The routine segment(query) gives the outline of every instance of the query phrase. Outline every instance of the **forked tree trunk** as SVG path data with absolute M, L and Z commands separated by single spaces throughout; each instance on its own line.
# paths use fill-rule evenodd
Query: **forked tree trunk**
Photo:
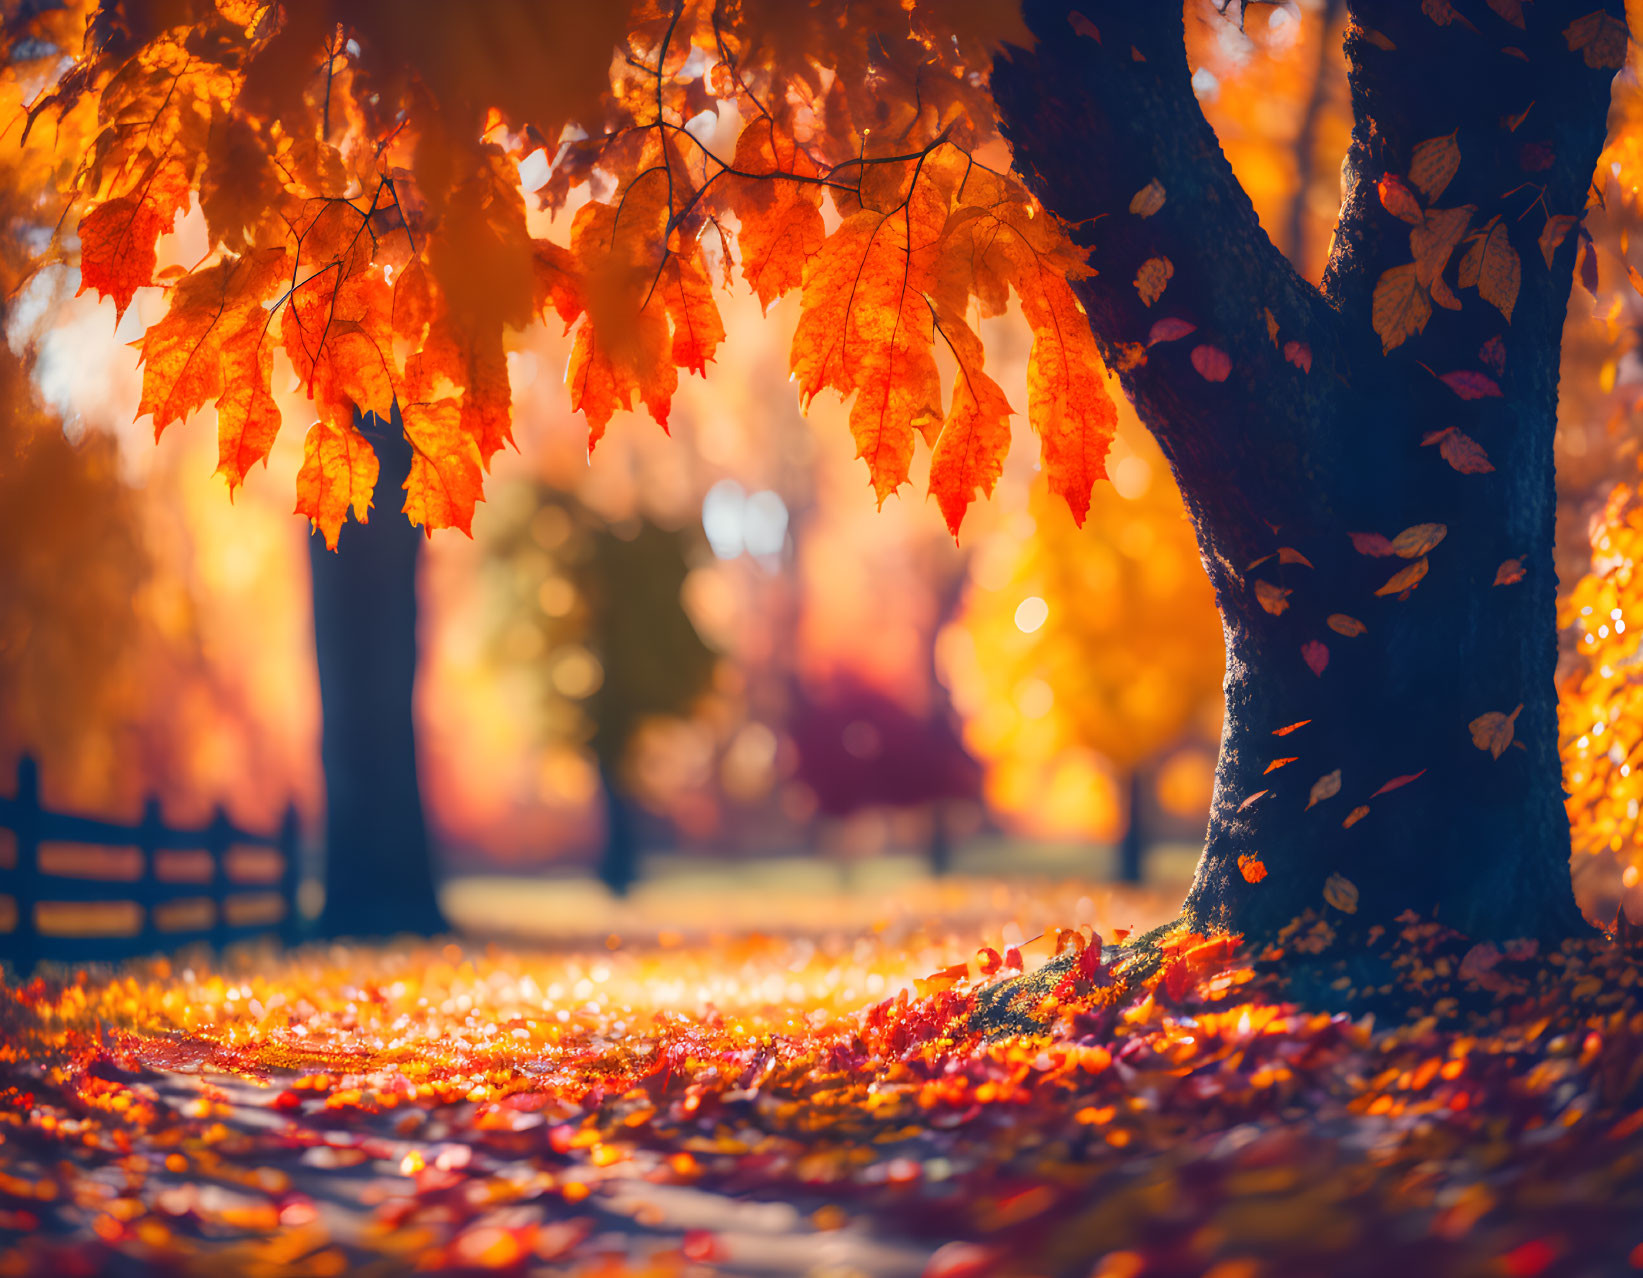
M 1227 711 L 1206 845 L 1184 914 L 1197 925 L 1268 935 L 1309 907 L 1343 923 L 1349 916 L 1325 894 L 1335 875 L 1356 888 L 1355 923 L 1387 922 L 1407 908 L 1482 937 L 1565 936 L 1584 925 L 1573 900 L 1557 747 L 1553 457 L 1559 350 L 1578 237 L 1570 232 L 1547 263 L 1536 243 L 1547 214 L 1580 214 L 1604 133 L 1612 70 L 1590 69 L 1563 31 L 1597 0 L 1538 0 L 1524 8 L 1527 31 L 1509 26 L 1488 5 L 1460 5 L 1469 21 L 1439 27 L 1414 0 L 1354 0 L 1347 46 L 1356 121 L 1333 257 L 1321 290 L 1302 280 L 1271 245 L 1195 101 L 1183 47 L 1182 6 L 1141 0 L 1077 5 L 1027 0 L 1037 46 L 999 59 L 992 83 L 1017 163 L 1046 205 L 1076 228 L 1098 273 L 1076 286 L 1110 364 L 1122 368 L 1124 343 L 1147 344 L 1152 324 L 1178 316 L 1197 327 L 1186 338 L 1146 348 L 1146 360 L 1119 375 L 1143 420 L 1162 444 L 1189 507 L 1227 634 Z M 1461 165 L 1434 207 L 1476 206 L 1472 229 L 1500 216 L 1521 264 L 1521 289 L 1510 319 L 1469 288 L 1458 310 L 1435 309 L 1424 330 L 1386 354 L 1372 324 L 1372 292 L 1383 271 L 1411 261 L 1410 227 L 1387 212 L 1376 193 L 1382 174 L 1407 175 L 1417 143 L 1456 131 Z M 1448 535 L 1427 556 L 1429 571 L 1410 593 L 1378 593 L 1408 563 L 1358 552 L 1349 536 L 1440 523 Z M 1452 427 L 1482 444 L 1493 473 L 1459 473 L 1428 435 Z M 1499 757 L 1477 748 L 1468 725 L 1519 706 L 1513 742 Z M 1164 256 L 1174 267 L 1163 297 L 1148 308 L 1132 284 L 1143 261 Z M 1439 378 L 1457 370 L 1483 374 L 1499 384 L 1501 396 L 1464 399 Z M 1212 345 L 1230 357 L 1230 376 L 1208 381 L 1192 353 Z M 1154 214 L 1131 213 L 1131 197 L 1154 180 L 1166 199 Z M 1277 614 L 1261 604 L 1258 581 L 1289 592 Z M 1519 559 L 1525 575 L 1515 584 L 1494 584 L 1505 560 Z M 1259 859 L 1268 874 L 1257 883 L 1240 872 L 1240 857 Z M 1311 801 L 1318 781 L 1339 772 L 1339 792 Z M 1305 343 L 1310 372 L 1284 355 L 1285 343 Z M 1504 366 L 1492 368 L 1484 344 L 1499 337 Z M 1354 638 L 1337 632 L 1352 617 L 1366 628 Z M 1459 247 L 1443 278 L 1456 288 Z M 1328 896 L 1351 905 L 1352 894 L 1336 883 Z
M 395 414 L 391 425 L 366 416 L 359 423 L 379 458 L 378 505 L 369 524 L 344 524 L 335 554 L 316 532 L 310 540 L 316 648 L 323 720 L 322 758 L 327 800 L 324 910 L 319 925 L 324 935 L 380 936 L 398 933 L 434 934 L 448 929 L 437 900 L 417 773 L 413 697 L 417 660 L 417 567 L 423 535 L 385 500 L 400 490 L 410 470 L 411 452 Z

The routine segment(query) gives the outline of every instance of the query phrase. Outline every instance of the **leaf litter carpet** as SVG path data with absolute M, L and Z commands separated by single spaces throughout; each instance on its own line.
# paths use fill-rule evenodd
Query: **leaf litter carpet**
M 976 885 L 964 907 L 922 922 L 879 904 L 820 934 L 633 933 L 577 948 L 335 947 L 138 963 L 120 971 L 62 972 L 0 990 L 0 1275 L 385 1274 L 431 1271 L 576 1274 L 1089 1275 L 1604 1275 L 1643 1271 L 1643 1026 L 1636 951 L 1601 936 L 1556 951 L 1475 945 L 1424 922 L 1350 943 L 1311 917 L 1263 954 L 1224 938 L 1167 935 L 1143 964 L 1121 947 L 1129 928 L 1165 918 L 1161 902 L 1070 885 L 1011 890 Z

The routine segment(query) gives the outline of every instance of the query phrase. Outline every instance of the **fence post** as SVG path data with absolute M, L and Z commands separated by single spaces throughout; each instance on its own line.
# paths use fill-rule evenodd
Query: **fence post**
M 227 910 L 227 899 L 234 885 L 228 874 L 226 858 L 234 836 L 234 829 L 222 804 L 214 805 L 211 819 L 205 833 L 205 848 L 211 860 L 211 882 L 210 893 L 213 905 L 213 918 L 210 934 L 214 947 L 220 950 L 230 939 L 230 929 Z
M 301 879 L 301 827 L 297 807 L 293 801 L 288 803 L 278 834 L 278 847 L 283 859 L 281 890 L 285 898 L 285 914 L 282 931 L 286 945 L 296 945 L 303 927 L 299 903 Z
M 18 761 L 12 828 L 15 840 L 14 897 L 16 904 L 16 922 L 13 937 L 12 955 L 19 981 L 30 975 L 38 953 L 38 937 L 35 905 L 39 895 L 38 857 L 40 804 L 38 764 L 32 755 L 24 754 Z
M 155 919 L 157 906 L 164 898 L 157 875 L 156 856 L 166 831 L 159 797 L 152 793 L 145 800 L 141 818 L 136 830 L 141 869 L 139 881 L 133 887 L 133 897 L 142 913 L 139 934 L 144 952 L 156 951 L 164 946 Z

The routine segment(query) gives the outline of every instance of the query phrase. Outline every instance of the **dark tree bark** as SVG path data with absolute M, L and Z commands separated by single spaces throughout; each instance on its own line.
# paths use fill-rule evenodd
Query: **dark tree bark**
M 1321 291 L 1300 278 L 1265 235 L 1194 98 L 1184 52 L 1181 4 L 1121 2 L 1076 5 L 1100 35 L 1075 34 L 1066 3 L 1027 0 L 1037 48 L 998 59 L 993 92 L 1019 168 L 1049 208 L 1076 227 L 1098 273 L 1077 286 L 1096 336 L 1118 367 L 1120 343 L 1145 343 L 1156 319 L 1176 315 L 1198 326 L 1187 339 L 1158 345 L 1120 380 L 1170 461 L 1188 506 L 1225 623 L 1227 712 L 1205 850 L 1184 909 L 1190 923 L 1268 936 L 1307 907 L 1348 920 L 1323 894 L 1333 874 L 1357 887 L 1356 924 L 1388 921 L 1409 908 L 1481 937 L 1565 936 L 1584 926 L 1573 900 L 1556 728 L 1553 444 L 1560 342 L 1576 249 L 1572 233 L 1546 266 L 1536 242 L 1546 214 L 1580 214 L 1603 137 L 1612 71 L 1590 69 L 1562 34 L 1598 0 L 1535 0 L 1518 31 L 1482 3 L 1457 2 L 1467 21 L 1439 27 L 1414 0 L 1354 0 L 1347 48 L 1356 121 L 1333 257 Z M 1475 205 L 1474 229 L 1500 215 L 1522 264 L 1522 286 L 1510 321 L 1468 289 L 1457 312 L 1437 308 L 1422 333 L 1385 355 L 1371 322 L 1371 293 L 1385 269 L 1412 261 L 1408 226 L 1383 210 L 1375 189 L 1382 174 L 1407 175 L 1414 145 L 1456 130 L 1461 167 L 1437 206 Z M 1376 593 L 1406 561 L 1358 554 L 1348 533 L 1396 533 L 1425 521 L 1448 526 L 1424 580 L 1404 598 Z M 1500 397 L 1463 400 L 1438 378 L 1453 370 L 1484 371 L 1479 350 L 1496 335 L 1505 343 Z M 1487 448 L 1494 473 L 1459 474 L 1422 437 L 1455 426 Z M 1468 725 L 1479 716 L 1520 706 L 1514 745 L 1498 759 L 1473 744 Z M 1175 273 L 1159 303 L 1144 307 L 1132 283 L 1143 260 L 1168 256 Z M 1226 352 L 1233 371 L 1219 384 L 1201 377 L 1189 357 L 1201 342 Z M 1167 201 L 1149 218 L 1129 213 L 1131 195 L 1157 179 Z M 1279 616 L 1258 605 L 1258 580 L 1293 591 Z M 1519 585 L 1494 586 L 1498 565 L 1520 557 L 1527 573 Z M 1367 633 L 1345 638 L 1325 622 L 1334 613 L 1360 619 Z M 1253 885 L 1238 871 L 1239 855 L 1259 856 L 1269 875 Z M 1315 782 L 1340 770 L 1340 792 L 1308 806 Z M 1307 343 L 1310 373 L 1285 360 L 1283 343 Z M 1301 650 L 1325 644 L 1328 666 L 1315 675 Z M 1277 561 L 1280 546 L 1298 550 L 1311 566 Z M 1413 773 L 1420 779 L 1377 797 L 1384 783 Z M 1454 287 L 1460 249 L 1444 277 Z
M 417 774 L 413 697 L 417 658 L 417 569 L 423 533 L 381 501 L 368 524 L 345 523 L 334 554 L 316 532 L 310 539 L 316 648 L 323 719 L 322 761 L 327 795 L 325 903 L 319 927 L 325 935 L 380 936 L 401 933 L 434 934 L 449 929 L 438 905 Z M 398 493 L 410 471 L 411 450 L 402 433 L 396 412 L 392 424 L 367 416 L 359 421 L 380 462 L 379 497 Z

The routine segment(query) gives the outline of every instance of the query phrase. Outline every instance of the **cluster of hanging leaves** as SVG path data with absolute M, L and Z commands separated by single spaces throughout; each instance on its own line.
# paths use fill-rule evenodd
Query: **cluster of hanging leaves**
M 386 4 L 384 0 L 179 0 L 159 5 L 103 4 L 88 21 L 82 47 L 65 49 L 15 23 L 5 37 L 6 74 L 16 81 L 74 52 L 78 58 L 29 100 L 24 139 L 74 156 L 39 197 L 57 223 L 46 257 L 79 264 L 82 283 L 125 311 L 140 288 L 164 286 L 169 310 L 142 336 L 143 413 L 158 431 L 211 403 L 217 407 L 221 472 L 234 487 L 269 450 L 282 424 L 269 382 L 280 349 L 317 407 L 298 481 L 298 507 L 334 542 L 347 514 L 367 518 L 379 464 L 354 415 L 399 407 L 414 454 L 403 510 L 424 528 L 469 527 L 491 457 L 511 441 L 505 334 L 551 314 L 574 331 L 568 386 L 596 444 L 615 412 L 641 405 L 664 427 L 680 371 L 704 373 L 725 335 L 713 292 L 738 273 L 766 305 L 796 290 L 802 307 L 790 362 L 804 402 L 826 389 L 854 399 L 849 424 L 880 500 L 906 483 L 918 436 L 932 449 L 931 489 L 955 533 L 975 492 L 991 493 L 1008 446 L 1012 406 L 985 370 L 977 320 L 1002 313 L 1012 292 L 1034 333 L 1027 414 L 1039 435 L 1049 482 L 1081 519 L 1115 419 L 1086 320 L 1068 282 L 1088 270 L 1063 231 L 1012 176 L 992 126 L 985 78 L 998 49 L 1030 39 L 1012 8 L 877 0 L 849 6 L 650 0 L 604 6 Z M 211 244 L 203 261 L 158 272 L 163 238 L 197 205 Z M 530 210 L 517 165 L 541 149 L 553 165 Z M 709 149 L 698 124 L 716 118 L 740 128 L 729 154 Z M 567 243 L 533 233 L 533 224 L 569 222 Z M 955 370 L 945 396 L 938 355 Z

